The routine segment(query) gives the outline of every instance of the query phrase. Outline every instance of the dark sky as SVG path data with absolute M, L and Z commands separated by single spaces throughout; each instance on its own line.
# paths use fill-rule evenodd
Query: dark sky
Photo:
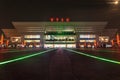
M 14 21 L 49 21 L 49 18 L 52 17 L 64 17 L 64 18 L 68 17 L 72 20 L 70 21 L 108 21 L 109 24 L 108 25 L 109 29 L 111 27 L 119 27 L 120 25 L 120 8 L 119 6 L 120 4 L 116 5 L 112 4 L 108 4 L 109 1 L 115 1 L 113 0 L 0 0 L 0 26 L 1 28 L 5 27 L 8 28 L 12 28 L 12 26 L 11 22 Z

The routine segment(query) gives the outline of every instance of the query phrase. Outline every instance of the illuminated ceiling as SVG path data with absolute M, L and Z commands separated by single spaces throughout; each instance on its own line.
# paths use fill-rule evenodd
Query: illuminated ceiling
M 23 34 L 19 33 L 16 29 L 2 29 L 2 30 L 6 36 L 6 37 L 10 37 L 15 36 L 13 37 L 17 36 L 21 36 Z
M 5 34 L 7 37 L 16 36 L 18 36 L 26 34 L 35 34 L 49 32 L 56 32 L 61 31 L 68 32 L 73 31 L 79 33 L 92 33 L 101 34 L 107 30 L 105 30 L 106 28 L 107 22 L 12 22 L 12 23 L 15 28 L 16 29 L 2 29 L 2 30 Z
M 52 31 L 59 31 L 60 30 L 65 31 L 69 31 L 84 32 L 99 32 L 103 30 L 107 24 L 107 22 L 12 22 L 14 26 L 17 30 L 17 31 L 21 33 L 22 32 L 37 32 Z

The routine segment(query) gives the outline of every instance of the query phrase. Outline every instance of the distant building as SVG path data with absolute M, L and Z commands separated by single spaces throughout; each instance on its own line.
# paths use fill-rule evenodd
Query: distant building
M 117 31 L 117 29 L 106 29 L 107 22 L 98 22 L 94 21 L 96 22 L 12 22 L 12 23 L 15 28 L 16 29 L 2 29 L 7 39 L 8 41 L 9 39 L 9 44 L 12 44 L 16 46 L 16 45 L 21 44 L 25 46 L 26 47 L 34 47 L 51 48 L 63 47 L 68 48 L 77 48 L 88 47 L 86 48 L 92 47 L 90 48 L 99 47 L 105 47 L 111 45 L 112 45 L 111 40 L 113 40 L 115 38 Z

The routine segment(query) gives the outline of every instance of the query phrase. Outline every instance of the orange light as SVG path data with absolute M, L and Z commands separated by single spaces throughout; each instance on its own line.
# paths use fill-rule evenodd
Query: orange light
M 3 44 L 4 37 L 2 33 L 1 38 L 1 44 Z
M 118 33 L 116 37 L 117 41 L 118 46 L 119 44 L 119 38 L 120 40 L 119 35 Z
M 25 47 L 26 43 L 26 42 L 24 41 L 23 43 Z
M 96 39 L 94 42 L 94 46 L 96 47 L 97 46 Z

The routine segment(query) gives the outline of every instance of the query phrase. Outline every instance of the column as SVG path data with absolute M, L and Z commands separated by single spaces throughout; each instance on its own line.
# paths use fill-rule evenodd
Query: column
M 6 40 L 6 45 L 8 48 L 9 41 L 10 40 Z
M 119 39 L 120 41 L 119 34 L 117 33 L 116 39 L 117 41 L 118 46 L 119 44 Z
M 3 33 L 1 36 L 1 44 L 3 44 L 4 38 Z
M 44 43 L 45 45 L 44 41 L 45 43 L 44 38 L 44 33 L 40 33 L 40 43 L 42 48 L 44 48 Z
M 112 46 L 114 46 L 114 42 L 115 41 L 111 40 Z
M 76 34 L 76 48 L 80 48 L 79 44 L 80 42 L 79 43 L 80 38 L 79 35 L 81 34 L 77 33 Z

